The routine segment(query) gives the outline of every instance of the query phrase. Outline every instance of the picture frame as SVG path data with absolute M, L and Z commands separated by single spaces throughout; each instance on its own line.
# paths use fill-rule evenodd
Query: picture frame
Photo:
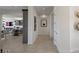
M 46 19 L 42 19 L 41 22 L 41 27 L 47 27 L 47 20 Z
M 36 16 L 34 16 L 34 31 L 36 31 L 36 25 L 37 27 L 36 20 Z

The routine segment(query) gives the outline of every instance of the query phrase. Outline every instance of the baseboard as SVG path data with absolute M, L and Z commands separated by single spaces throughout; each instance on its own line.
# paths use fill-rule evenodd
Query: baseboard
M 57 45 L 56 41 L 53 41 L 53 42 L 56 47 L 58 51 L 59 53 L 60 51 Z
M 55 47 L 56 46 L 59 53 L 71 53 L 71 51 L 69 50 L 62 50 L 64 51 L 60 50 L 60 49 L 55 40 L 54 43 Z
M 32 43 L 33 45 L 38 38 L 38 34 L 37 36 L 33 41 Z
M 48 34 L 38 34 L 38 36 L 51 36 Z
M 54 40 L 54 38 L 52 37 L 49 38 L 52 40 Z
M 5 38 L 1 38 L 1 40 L 5 40 Z
M 79 53 L 79 49 L 73 49 L 75 50 L 71 50 L 71 53 Z

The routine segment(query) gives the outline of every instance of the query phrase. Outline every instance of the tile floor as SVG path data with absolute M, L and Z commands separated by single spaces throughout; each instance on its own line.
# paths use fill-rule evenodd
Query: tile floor
M 39 36 L 38 39 L 34 42 L 35 43 L 31 45 L 23 44 L 22 43 L 22 35 L 18 36 L 7 35 L 6 39 L 7 38 L 8 39 L 2 40 L 0 42 L 0 48 L 3 48 L 4 52 L 7 53 L 57 53 L 58 52 L 56 47 L 52 42 L 54 41 L 50 40 L 49 36 Z

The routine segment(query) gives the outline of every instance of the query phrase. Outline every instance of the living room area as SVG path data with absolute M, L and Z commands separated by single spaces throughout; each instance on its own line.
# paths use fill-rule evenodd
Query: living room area
M 13 45 L 17 43 L 17 42 L 19 39 L 22 44 L 23 34 L 23 13 L 22 9 L 25 9 L 27 7 L 25 6 L 26 7 L 22 6 L 2 6 L 4 7 L 0 7 L 0 17 L 1 15 L 0 20 L 0 33 L 1 31 L 0 38 L 1 38 L 0 41 L 0 52 L 7 52 L 11 49 L 9 48 L 12 48 L 12 45 L 9 43 L 13 43 Z

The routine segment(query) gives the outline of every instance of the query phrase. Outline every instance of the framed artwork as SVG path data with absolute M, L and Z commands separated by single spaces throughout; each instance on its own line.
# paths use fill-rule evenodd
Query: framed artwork
M 47 21 L 48 20 L 45 19 L 41 20 L 41 27 L 47 27 Z
M 13 26 L 13 22 L 6 22 L 6 26 Z
M 9 26 L 13 26 L 13 22 L 9 22 Z
M 79 22 L 78 21 L 73 24 L 75 25 L 73 25 L 75 30 L 79 31 Z
M 36 31 L 36 25 L 37 27 L 36 22 L 36 16 L 34 16 L 34 31 Z
M 79 10 L 75 10 L 74 13 L 74 14 L 78 19 L 79 17 Z

